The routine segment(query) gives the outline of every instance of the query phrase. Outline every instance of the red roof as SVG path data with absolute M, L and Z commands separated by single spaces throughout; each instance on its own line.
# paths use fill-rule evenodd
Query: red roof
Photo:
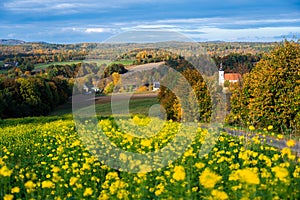
M 224 78 L 226 80 L 233 81 L 237 81 L 235 80 L 240 81 L 242 78 L 241 74 L 237 73 L 225 73 Z

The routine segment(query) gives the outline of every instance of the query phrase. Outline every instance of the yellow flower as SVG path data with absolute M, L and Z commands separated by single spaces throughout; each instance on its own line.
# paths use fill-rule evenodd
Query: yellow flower
M 283 137 L 283 135 L 282 134 L 278 134 L 277 137 L 278 139 L 282 139 Z
M 20 188 L 19 187 L 15 187 L 11 189 L 11 193 L 19 193 L 20 192 Z
M 198 188 L 199 187 L 193 187 L 192 190 L 193 192 L 197 192 Z
M 55 184 L 51 181 L 47 180 L 45 181 L 43 181 L 42 184 L 42 188 L 55 188 Z
M 72 186 L 77 182 L 78 178 L 75 177 L 71 177 L 70 180 L 70 185 Z
M 90 170 L 91 169 L 89 164 L 88 163 L 84 163 L 82 167 L 82 170 Z
M 286 168 L 277 166 L 275 167 L 274 167 L 271 169 L 274 173 L 275 171 L 275 176 L 281 180 L 283 181 L 289 174 L 288 170 Z
M 233 186 L 230 188 L 234 191 L 236 191 L 242 188 L 242 185 L 240 183 L 239 185 Z
M 142 146 L 149 147 L 151 144 L 151 140 L 147 139 L 143 140 L 142 139 L 141 144 Z
M 109 200 L 109 196 L 107 194 L 103 193 L 101 193 L 101 194 L 98 198 L 98 200 Z
M 34 183 L 30 180 L 28 181 L 24 184 L 27 189 L 33 189 L 35 187 L 35 183 Z
M 118 178 L 118 173 L 116 172 L 110 172 L 106 175 L 106 179 L 109 180 Z
M 274 129 L 273 128 L 272 124 L 271 126 L 270 124 L 267 129 L 270 130 Z
M 221 180 L 222 178 L 222 177 L 211 171 L 210 170 L 209 168 L 206 168 L 202 173 L 199 178 L 200 184 L 204 186 L 206 188 L 214 188 L 215 184 Z
M 254 131 L 255 129 L 256 128 L 252 125 L 250 125 L 249 128 L 250 131 Z
M 283 148 L 281 151 L 282 155 L 290 155 L 291 153 L 291 152 L 290 148 Z
M 156 190 L 155 193 L 156 196 L 158 196 L 163 192 L 160 190 Z
M 178 180 L 176 181 L 185 180 L 185 176 L 186 176 L 185 170 L 183 166 L 175 166 L 174 170 L 173 179 Z
M 53 173 L 56 173 L 60 171 L 60 168 L 58 167 L 53 167 L 52 170 Z
M 0 165 L 4 165 L 5 163 L 1 157 L 0 160 Z
M 128 184 L 122 181 L 118 180 L 114 181 L 116 182 L 111 183 L 110 187 L 109 185 L 109 190 L 111 194 L 116 194 L 120 189 L 128 187 Z
M 85 196 L 90 196 L 94 193 L 93 192 L 92 188 L 86 188 L 83 195 L 83 196 L 87 197 Z
M 10 170 L 7 166 L 3 166 L 0 170 L 0 175 L 7 177 L 11 176 L 11 175 L 13 171 L 14 170 Z
M 295 146 L 295 141 L 293 140 L 288 140 L 286 143 L 286 144 L 288 147 L 292 147 Z
M 196 163 L 195 162 L 195 167 L 199 169 L 203 169 L 201 168 L 205 167 L 205 164 L 200 162 Z
M 211 195 L 215 198 L 213 199 L 224 200 L 228 199 L 228 195 L 223 191 L 216 190 L 212 190 Z
M 72 163 L 72 168 L 76 168 L 80 165 L 76 162 Z
M 293 177 L 296 178 L 300 178 L 300 167 L 298 168 L 296 167 L 294 172 L 293 173 Z
M 13 200 L 14 196 L 10 194 L 5 194 L 3 200 Z
M 244 183 L 251 184 L 259 184 L 260 182 L 260 180 L 257 173 L 253 170 L 249 168 L 244 168 L 246 169 L 240 169 L 236 171 L 232 172 L 229 178 L 229 180 L 238 180 Z
M 123 189 L 122 189 L 118 191 L 117 196 L 118 199 L 128 199 L 128 196 L 129 192 Z

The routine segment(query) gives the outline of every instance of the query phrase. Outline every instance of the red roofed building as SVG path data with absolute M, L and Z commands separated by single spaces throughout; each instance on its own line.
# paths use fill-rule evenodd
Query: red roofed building
M 228 81 L 233 83 L 238 82 L 239 82 L 243 79 L 242 78 L 241 74 L 237 73 L 228 73 L 224 74 L 224 76 L 225 81 L 228 80 Z
M 221 65 L 219 72 L 219 85 L 223 86 L 225 81 L 229 81 L 231 83 L 237 83 L 242 81 L 242 77 L 241 74 L 237 73 L 227 73 L 225 74 L 223 69 Z

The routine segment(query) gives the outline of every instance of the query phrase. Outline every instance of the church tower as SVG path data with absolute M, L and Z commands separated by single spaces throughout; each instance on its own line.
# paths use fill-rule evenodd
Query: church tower
M 219 70 L 219 85 L 223 86 L 224 84 L 224 70 L 221 62 Z

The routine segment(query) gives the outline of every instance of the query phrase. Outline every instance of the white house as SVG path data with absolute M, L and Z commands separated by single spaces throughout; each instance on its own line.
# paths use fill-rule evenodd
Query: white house
M 159 90 L 160 86 L 160 82 L 154 81 L 153 84 L 153 91 L 155 91 Z

